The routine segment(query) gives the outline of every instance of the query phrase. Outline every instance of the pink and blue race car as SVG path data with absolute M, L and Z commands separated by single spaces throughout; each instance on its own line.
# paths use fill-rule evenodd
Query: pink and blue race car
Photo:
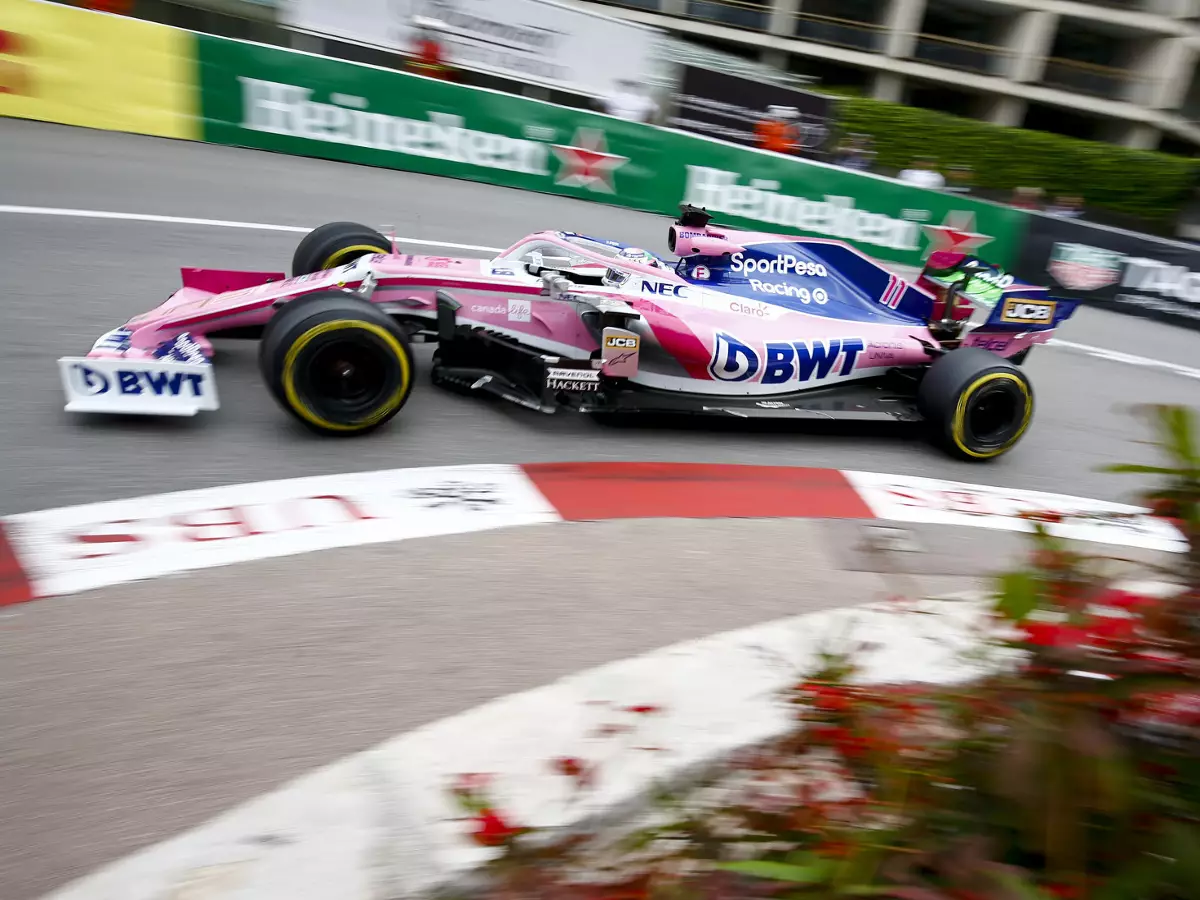
M 329 223 L 307 234 L 294 253 L 292 273 L 183 269 L 183 286 L 159 306 L 101 337 L 86 356 L 59 360 L 69 412 L 186 415 L 219 407 L 212 365 L 215 339 L 257 338 L 262 378 L 282 408 L 319 433 L 353 436 L 379 427 L 401 411 L 415 382 L 414 342 L 433 342 L 432 382 L 459 391 L 493 394 L 537 411 L 573 410 L 590 414 L 691 413 L 721 416 L 922 421 L 950 453 L 973 461 L 997 457 L 1013 447 L 1030 426 L 1034 393 L 1021 364 L 1033 345 L 1045 342 L 1077 306 L 973 256 L 935 252 L 913 284 L 843 242 L 743 231 L 716 225 L 703 209 L 686 206 L 667 232 L 672 261 L 623 243 L 560 231 L 531 233 L 491 260 L 408 254 L 377 230 L 353 223 Z

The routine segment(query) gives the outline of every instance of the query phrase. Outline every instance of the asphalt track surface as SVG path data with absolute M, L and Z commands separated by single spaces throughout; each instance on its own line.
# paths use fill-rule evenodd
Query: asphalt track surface
M 85 353 L 97 336 L 161 301 L 178 286 L 181 265 L 286 270 L 299 234 L 186 225 L 0 213 L 0 284 L 5 298 L 0 407 L 0 512 L 6 513 L 169 490 L 342 471 L 457 463 L 632 459 L 831 466 L 933 476 L 1121 500 L 1130 482 L 1093 472 L 1102 463 L 1149 460 L 1151 452 L 1133 442 L 1144 434 L 1126 409 L 1140 401 L 1197 402 L 1200 381 L 1056 348 L 1037 348 L 1028 362 L 1039 405 L 1031 431 L 1015 451 L 986 466 L 951 461 L 907 428 L 892 426 L 717 423 L 613 428 L 579 416 L 538 414 L 505 404 L 451 396 L 422 380 L 394 424 L 367 438 L 331 441 L 308 435 L 277 408 L 259 382 L 252 343 L 228 342 L 218 348 L 217 374 L 222 410 L 183 420 L 80 418 L 63 413 L 55 359 Z M 504 248 L 529 232 L 549 227 L 620 236 L 664 252 L 667 219 L 590 203 L 452 180 L 259 152 L 13 120 L 0 121 L 0 203 L 308 226 L 342 218 L 395 227 L 399 236 Z M 1200 336 L 1163 324 L 1087 309 L 1060 330 L 1066 340 L 1197 367 Z
M 924 527 L 914 530 L 927 551 L 881 567 L 856 555 L 862 524 L 798 522 L 657 522 L 560 525 L 326 552 L 57 598 L 3 611 L 0 622 L 0 898 L 25 900 L 341 755 L 499 695 L 672 642 L 826 606 L 866 602 L 890 593 L 957 589 L 1021 547 L 1012 534 Z M 1054 348 L 1038 348 L 1028 363 L 1041 403 L 1034 429 L 1016 451 L 988 467 L 954 463 L 916 437 L 893 428 L 602 427 L 586 419 L 538 414 L 449 395 L 422 384 L 394 426 L 361 441 L 322 441 L 293 426 L 257 382 L 252 345 L 219 346 L 220 413 L 183 421 L 77 419 L 64 415 L 54 359 L 85 352 L 97 335 L 165 298 L 183 265 L 286 269 L 298 235 L 267 231 L 0 213 L 0 268 L 6 317 L 0 343 L 0 513 L 279 477 L 434 464 L 615 459 L 702 461 L 837 466 L 1124 499 L 1134 482 L 1092 471 L 1098 464 L 1154 458 L 1124 407 L 1140 401 L 1197 402 L 1196 380 Z M 399 236 L 501 247 L 531 230 L 552 227 L 625 237 L 663 251 L 666 220 L 602 206 L 466 183 L 248 151 L 0 119 L 0 205 L 99 210 L 307 226 L 339 218 L 394 225 Z M 1198 336 L 1155 323 L 1087 310 L 1063 330 L 1067 340 L 1196 367 Z

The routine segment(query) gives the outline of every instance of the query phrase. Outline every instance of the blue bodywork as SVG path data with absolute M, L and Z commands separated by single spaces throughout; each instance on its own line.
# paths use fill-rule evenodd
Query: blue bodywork
M 690 284 L 816 316 L 847 321 L 887 324 L 926 324 L 932 311 L 932 299 L 869 258 L 838 242 L 798 240 L 747 245 L 742 253 L 715 257 L 692 256 L 678 261 L 655 256 Z M 567 236 L 618 249 L 636 246 L 612 240 L 566 232 Z M 779 261 L 786 261 L 786 271 L 779 271 Z
M 933 312 L 934 299 L 875 261 L 840 242 L 809 239 L 748 244 L 742 252 L 717 256 L 691 256 L 675 260 L 654 256 L 690 284 L 824 318 L 866 323 L 926 325 Z M 968 282 L 980 276 L 1005 280 L 1008 286 L 995 290 L 991 302 L 966 292 L 966 296 L 985 308 L 995 302 L 985 326 L 989 329 L 1031 331 L 1051 329 L 1074 313 L 1078 301 L 1050 297 L 1047 288 L 1021 282 L 1003 272 L 1001 268 L 976 257 L 967 256 L 944 278 L 933 279 L 943 284 Z M 1051 320 L 1044 323 L 1004 321 L 1008 301 L 1024 299 L 1034 303 L 1054 303 Z M 574 233 L 564 234 L 618 250 L 636 245 Z

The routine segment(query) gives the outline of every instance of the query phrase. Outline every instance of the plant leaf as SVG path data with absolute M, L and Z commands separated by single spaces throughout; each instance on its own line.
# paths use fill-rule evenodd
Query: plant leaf
M 1036 886 L 1032 884 L 1024 877 L 1006 868 L 995 867 L 988 871 L 989 875 L 1022 900 L 1054 900 L 1051 896 Z
M 817 864 L 803 866 L 787 863 L 762 860 L 719 863 L 715 867 L 721 870 L 758 878 L 796 883 L 811 884 L 819 883 L 825 877 L 825 867 Z
M 1168 476 L 1172 476 L 1177 474 L 1175 469 L 1157 466 L 1133 464 L 1114 464 L 1099 468 L 1101 472 L 1123 474 L 1150 474 Z
M 1023 621 L 1038 605 L 1037 581 L 1030 572 L 1018 571 L 1004 574 L 999 578 L 1001 595 L 997 603 L 997 610 L 1013 622 Z

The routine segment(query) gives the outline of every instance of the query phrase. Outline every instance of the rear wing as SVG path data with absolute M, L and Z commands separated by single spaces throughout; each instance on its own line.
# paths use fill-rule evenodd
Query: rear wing
M 1005 330 L 1038 331 L 1053 329 L 1072 315 L 1079 306 L 1079 301 L 1051 297 L 1047 288 L 1030 288 L 1022 286 L 1004 290 L 997 303 L 992 307 L 986 320 L 981 327 L 990 330 Z

